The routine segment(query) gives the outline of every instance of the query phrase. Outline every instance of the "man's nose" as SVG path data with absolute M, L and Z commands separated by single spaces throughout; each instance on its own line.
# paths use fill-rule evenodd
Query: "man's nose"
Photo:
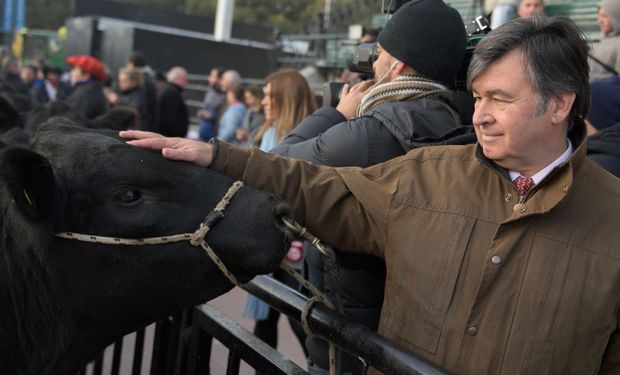
M 473 114 L 472 119 L 474 125 L 485 125 L 490 123 L 493 121 L 493 117 L 489 110 L 487 106 L 481 102 L 477 103 Z

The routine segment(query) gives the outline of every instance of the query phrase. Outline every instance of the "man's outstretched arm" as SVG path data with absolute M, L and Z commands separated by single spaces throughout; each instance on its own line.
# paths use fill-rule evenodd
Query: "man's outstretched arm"
M 134 138 L 129 143 L 136 146 L 158 150 L 168 159 L 188 161 L 203 166 L 207 166 L 233 178 L 243 180 L 248 186 L 273 192 L 289 203 L 294 209 L 295 219 L 328 244 L 338 248 L 354 249 L 377 256 L 382 256 L 386 240 L 388 210 L 392 194 L 386 186 L 394 185 L 378 183 L 372 171 L 355 168 L 336 169 L 331 167 L 317 166 L 304 161 L 286 158 L 263 152 L 257 149 L 243 149 L 218 141 L 211 144 L 180 138 L 166 138 L 154 133 L 148 133 L 136 131 L 121 132 L 121 137 Z

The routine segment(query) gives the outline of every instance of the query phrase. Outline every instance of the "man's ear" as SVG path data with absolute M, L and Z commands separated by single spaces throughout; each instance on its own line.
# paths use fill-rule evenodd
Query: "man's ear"
M 402 75 L 406 67 L 406 64 L 405 64 L 399 60 L 396 60 L 393 62 L 394 66 L 393 70 L 396 75 Z
M 16 205 L 19 210 L 30 220 L 44 220 L 50 218 L 56 189 L 54 173 L 52 167 L 46 158 L 32 150 L 20 147 L 10 147 L 3 150 L 0 154 L 0 172 L 2 180 L 6 187 L 7 198 Z
M 551 120 L 553 125 L 560 124 L 564 124 L 568 118 L 570 114 L 573 104 L 576 98 L 576 93 L 572 92 L 568 92 L 566 93 L 561 93 L 554 96 L 550 101 L 549 105 L 549 109 L 551 112 Z

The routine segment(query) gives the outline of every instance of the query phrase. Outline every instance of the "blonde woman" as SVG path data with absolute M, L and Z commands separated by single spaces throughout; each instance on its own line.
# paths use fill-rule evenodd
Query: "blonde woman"
M 267 77 L 263 88 L 264 96 L 262 101 L 265 117 L 265 121 L 254 138 L 254 144 L 264 151 L 268 151 L 275 147 L 296 125 L 315 110 L 316 106 L 314 97 L 305 78 L 298 72 L 292 69 L 284 69 L 276 72 Z
M 314 111 L 316 106 L 314 96 L 305 78 L 295 70 L 289 69 L 284 69 L 276 72 L 267 77 L 263 89 L 264 97 L 262 101 L 265 119 L 264 123 L 258 130 L 254 138 L 254 145 L 267 152 L 274 148 L 295 126 Z M 278 336 L 277 332 L 280 313 L 252 295 L 248 295 L 244 313 L 244 317 L 256 320 L 254 334 L 273 347 L 277 347 Z M 296 269 L 301 269 L 304 259 L 302 241 L 293 241 L 284 261 Z M 295 289 L 299 289 L 299 284 L 288 274 L 281 269 L 273 273 L 274 278 Z M 300 324 L 294 320 L 289 319 L 289 323 L 299 341 L 304 352 L 307 356 L 305 346 L 305 334 Z

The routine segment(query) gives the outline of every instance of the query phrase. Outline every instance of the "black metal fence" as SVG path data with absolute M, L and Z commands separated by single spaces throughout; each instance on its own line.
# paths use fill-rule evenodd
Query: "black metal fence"
M 212 306 L 205 304 L 194 308 L 182 311 L 156 323 L 149 333 L 144 329 L 138 330 L 134 337 L 132 365 L 124 364 L 124 369 L 131 368 L 131 375 L 196 375 L 210 374 L 211 350 L 214 337 L 229 349 L 226 374 L 239 374 L 241 360 L 264 374 L 307 374 L 307 372 L 256 337 L 246 329 Z M 309 313 L 308 324 L 312 331 L 327 338 L 359 359 L 361 364 L 355 373 L 363 374 L 369 365 L 388 374 L 401 374 L 446 375 L 445 371 L 417 357 L 413 354 L 399 347 L 362 325 L 356 323 L 317 303 Z M 298 320 L 308 299 L 304 296 L 267 276 L 259 276 L 243 287 L 250 293 L 260 298 L 281 312 Z M 121 372 L 121 362 L 128 359 L 123 358 L 123 340 L 119 340 L 103 354 L 83 370 L 81 374 L 103 375 L 104 364 L 110 375 L 128 374 L 128 370 Z M 150 357 L 150 369 L 146 370 L 144 361 Z M 153 336 L 150 341 L 146 336 Z

